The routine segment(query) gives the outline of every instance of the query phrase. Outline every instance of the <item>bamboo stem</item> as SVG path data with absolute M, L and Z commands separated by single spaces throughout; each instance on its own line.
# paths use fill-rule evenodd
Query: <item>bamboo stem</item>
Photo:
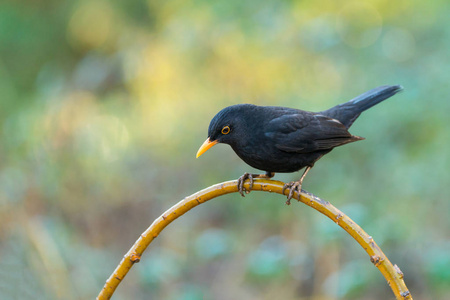
M 140 237 L 129 251 L 125 255 L 115 270 L 106 282 L 97 299 L 100 300 L 110 299 L 118 286 L 131 268 L 135 263 L 139 262 L 143 253 L 149 245 L 167 225 L 191 209 L 200 204 L 212 199 L 230 193 L 238 192 L 237 184 L 237 180 L 234 180 L 214 185 L 185 198 L 173 206 L 153 222 L 150 226 Z M 302 191 L 299 199 L 299 194 L 295 192 L 294 198 L 325 215 L 341 227 L 355 239 L 360 244 L 370 257 L 370 261 L 378 268 L 389 284 L 397 300 L 411 300 L 413 299 L 404 282 L 403 278 L 403 274 L 397 266 L 392 264 L 372 238 L 357 224 L 346 215 L 327 201 L 321 199 L 309 193 Z M 271 192 L 282 194 L 284 183 L 279 181 L 263 179 L 255 179 L 252 190 Z M 247 181 L 244 186 L 248 191 L 249 185 Z M 286 194 L 290 191 L 286 189 Z

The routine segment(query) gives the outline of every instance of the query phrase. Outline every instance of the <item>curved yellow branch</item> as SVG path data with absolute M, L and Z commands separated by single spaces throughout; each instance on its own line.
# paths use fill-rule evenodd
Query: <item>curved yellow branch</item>
M 191 209 L 198 205 L 214 198 L 225 194 L 237 192 L 237 181 L 235 180 L 214 185 L 185 198 L 169 209 L 151 224 L 149 228 L 145 231 L 128 252 L 121 261 L 116 269 L 106 282 L 97 299 L 101 300 L 110 299 L 117 287 L 126 275 L 134 263 L 139 262 L 142 254 L 149 245 L 167 225 Z M 412 300 L 412 297 L 403 280 L 403 274 L 400 270 L 397 265 L 393 266 L 392 264 L 374 241 L 363 229 L 347 216 L 328 202 L 321 199 L 309 193 L 302 191 L 299 199 L 299 195 L 295 193 L 294 198 L 315 209 L 328 217 L 341 227 L 355 239 L 364 249 L 370 257 L 370 261 L 378 268 L 385 278 L 393 291 L 397 299 L 408 300 Z M 283 182 L 263 179 L 255 179 L 252 190 L 271 192 L 282 194 Z M 248 181 L 244 186 L 248 191 L 249 187 Z

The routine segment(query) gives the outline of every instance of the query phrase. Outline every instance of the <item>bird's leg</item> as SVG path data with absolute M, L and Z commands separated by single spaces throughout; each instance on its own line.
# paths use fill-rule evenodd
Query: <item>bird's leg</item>
M 276 174 L 272 172 L 267 172 L 264 174 L 255 174 L 247 173 L 247 172 L 238 178 L 238 183 L 237 183 L 239 194 L 240 192 L 241 196 L 245 197 L 244 192 L 245 190 L 245 193 L 249 193 L 251 190 L 253 186 L 253 179 L 256 178 L 271 178 Z M 246 190 L 244 187 L 244 183 L 246 179 L 249 179 L 250 181 L 249 190 Z
M 284 192 L 288 187 L 290 190 L 289 195 L 288 195 L 286 203 L 288 205 L 290 205 L 290 200 L 291 200 L 293 196 L 295 191 L 299 192 L 300 193 L 301 191 L 302 183 L 306 175 L 311 168 L 311 166 L 307 166 L 303 174 L 299 180 L 298 181 L 294 181 L 285 184 L 282 190 L 283 195 L 284 193 Z

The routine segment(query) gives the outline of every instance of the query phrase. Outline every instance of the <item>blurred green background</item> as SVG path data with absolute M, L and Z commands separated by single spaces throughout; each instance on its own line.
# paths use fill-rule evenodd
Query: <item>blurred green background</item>
M 194 155 L 206 136 L 209 120 L 223 107 L 237 103 L 279 105 L 319 111 L 350 99 L 370 89 L 385 84 L 402 84 L 406 90 L 363 114 L 350 131 L 368 139 L 337 149 L 319 161 L 304 181 L 304 188 L 340 208 L 372 235 L 391 261 L 405 273 L 405 281 L 415 299 L 450 299 L 450 146 L 449 121 L 450 9 L 447 0 L 297 1 L 189 1 L 85 0 L 67 1 L 45 0 L 33 1 L 15 0 L 0 3 L 0 299 L 93 299 L 127 250 L 156 217 L 184 197 L 217 182 L 235 179 L 245 171 L 258 172 L 242 163 L 228 146 L 217 146 L 197 160 Z M 119 287 L 113 299 L 393 299 L 392 291 L 362 248 L 333 222 L 303 204 L 284 205 L 285 196 L 254 192 L 243 198 L 234 193 L 203 204 L 170 225 L 155 241 Z M 275 179 L 286 181 L 299 179 L 300 173 L 276 175 Z

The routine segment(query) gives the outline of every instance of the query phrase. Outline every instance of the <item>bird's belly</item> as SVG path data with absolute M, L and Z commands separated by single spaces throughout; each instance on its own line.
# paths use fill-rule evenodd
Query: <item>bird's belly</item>
M 247 164 L 257 169 L 262 170 L 268 172 L 277 172 L 286 173 L 298 171 L 307 165 L 303 159 L 299 158 L 297 154 L 297 157 L 289 159 L 285 157 L 283 158 L 259 158 L 243 159 Z
M 239 153 L 235 151 L 241 159 L 249 165 L 257 169 L 268 172 L 285 173 L 295 172 L 307 166 L 311 166 L 321 157 L 329 151 L 320 151 L 308 153 L 299 153 L 287 152 L 273 149 L 270 151 L 239 151 Z

